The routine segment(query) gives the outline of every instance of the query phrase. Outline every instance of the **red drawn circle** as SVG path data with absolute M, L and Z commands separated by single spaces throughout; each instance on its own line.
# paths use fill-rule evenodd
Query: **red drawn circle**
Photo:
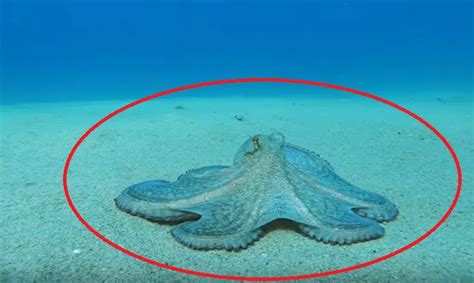
M 443 224 L 453 211 L 457 203 L 460 196 L 462 185 L 462 172 L 459 160 L 454 150 L 445 137 L 434 127 L 422 118 L 409 110 L 386 99 L 361 91 L 341 86 L 325 83 L 306 80 L 277 78 L 245 78 L 241 79 L 231 79 L 200 83 L 174 88 L 144 97 L 128 104 L 114 111 L 103 118 L 96 123 L 83 134 L 75 144 L 69 153 L 66 160 L 63 173 L 63 184 L 65 197 L 71 209 L 80 222 L 91 232 L 98 238 L 114 248 L 130 256 L 150 264 L 174 271 L 197 276 L 220 279 L 229 280 L 266 281 L 273 281 L 306 279 L 333 275 L 351 271 L 372 265 L 388 259 L 408 250 L 427 238 Z M 272 277 L 260 277 L 242 276 L 222 275 L 186 269 L 162 263 L 146 257 L 124 248 L 110 240 L 101 234 L 88 223 L 81 215 L 74 205 L 68 190 L 67 177 L 70 163 L 75 153 L 79 147 L 90 134 L 100 126 L 113 117 L 126 110 L 137 105 L 161 96 L 196 88 L 227 84 L 246 83 L 257 83 L 264 82 L 298 84 L 329 88 L 347 92 L 372 99 L 392 107 L 408 115 L 422 124 L 434 133 L 444 145 L 450 153 L 456 166 L 457 174 L 457 185 L 455 195 L 448 209 L 437 223 L 417 239 L 402 247 L 392 252 L 369 261 L 360 263 L 342 268 L 316 273 L 284 276 Z

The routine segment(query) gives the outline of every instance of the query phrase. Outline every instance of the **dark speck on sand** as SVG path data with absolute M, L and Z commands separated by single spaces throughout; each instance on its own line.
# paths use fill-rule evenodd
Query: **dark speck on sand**
M 234 118 L 239 121 L 244 121 L 244 117 L 239 115 L 234 115 Z

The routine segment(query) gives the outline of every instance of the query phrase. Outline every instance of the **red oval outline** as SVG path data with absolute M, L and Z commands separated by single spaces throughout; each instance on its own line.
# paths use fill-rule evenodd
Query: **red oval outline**
M 228 280 L 267 281 L 273 281 L 306 279 L 333 275 L 351 271 L 369 266 L 391 258 L 411 248 L 427 238 L 443 224 L 453 211 L 457 203 L 460 196 L 462 184 L 462 172 L 459 160 L 454 150 L 445 137 L 434 127 L 422 118 L 409 110 L 388 100 L 365 92 L 350 88 L 326 83 L 307 80 L 278 78 L 244 78 L 240 79 L 229 79 L 198 83 L 175 88 L 156 93 L 137 100 L 126 105 L 112 112 L 97 122 L 82 135 L 73 147 L 69 154 L 65 163 L 63 174 L 63 184 L 65 197 L 73 213 L 84 226 L 97 237 L 104 242 L 116 249 L 130 256 L 150 264 L 174 271 L 186 274 L 204 277 Z M 261 277 L 241 276 L 223 275 L 190 270 L 165 264 L 140 255 L 124 248 L 108 239 L 92 227 L 88 223 L 80 214 L 74 205 L 68 190 L 67 179 L 68 170 L 73 156 L 83 141 L 95 130 L 100 126 L 113 117 L 126 110 L 137 105 L 155 98 L 177 92 L 202 87 L 226 84 L 241 83 L 250 83 L 252 82 L 267 82 L 301 84 L 329 88 L 348 92 L 369 98 L 390 106 L 410 116 L 422 124 L 434 133 L 442 142 L 451 154 L 457 170 L 457 184 L 456 193 L 450 206 L 446 212 L 439 221 L 424 234 L 412 242 L 390 253 L 369 261 L 338 269 L 316 273 L 296 275 L 269 277 Z

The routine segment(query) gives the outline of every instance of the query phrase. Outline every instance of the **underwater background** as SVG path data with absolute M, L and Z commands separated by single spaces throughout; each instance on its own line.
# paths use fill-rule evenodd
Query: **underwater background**
M 474 219 L 474 179 L 473 48 L 473 2 L 468 0 L 440 1 L 399 0 L 367 1 L 182 1 L 72 0 L 66 1 L 0 0 L 0 251 L 0 282 L 219 282 L 213 275 L 273 277 L 326 272 L 377 259 L 416 242 L 446 216 L 449 206 L 457 205 L 444 223 L 427 238 L 397 256 L 355 271 L 305 280 L 311 282 L 474 282 L 474 236 L 471 232 Z M 156 179 L 173 181 L 189 169 L 212 165 L 231 165 L 239 146 L 253 135 L 280 132 L 286 141 L 316 153 L 329 162 L 336 173 L 360 188 L 383 195 L 396 205 L 399 213 L 394 220 L 379 224 L 386 230 L 382 238 L 349 245 L 330 245 L 305 236 L 291 225 L 264 227 L 264 236 L 243 251 L 194 250 L 178 243 L 170 233 L 173 226 L 154 223 L 119 211 L 113 200 L 129 185 Z M 436 134 L 411 117 L 377 101 L 343 91 L 305 85 L 274 83 L 245 83 L 196 88 L 153 99 L 122 112 L 95 129 L 76 150 L 67 174 L 68 192 L 77 211 L 89 225 L 110 241 L 141 256 L 175 267 L 206 273 L 204 278 L 160 268 L 128 256 L 95 237 L 73 214 L 64 194 L 64 170 L 67 157 L 80 137 L 95 123 L 118 108 L 147 95 L 190 84 L 226 79 L 271 77 L 309 80 L 344 86 L 380 96 L 409 109 L 435 127 L 455 150 L 452 155 Z M 453 157 L 458 157 L 462 171 L 462 192 L 456 204 L 458 177 Z
M 448 91 L 471 98 L 473 53 L 472 30 L 472 1 L 465 0 L 445 1 L 408 1 L 404 0 L 370 1 L 154 1 L 55 1 L 3 0 L 2 5 L 2 47 L 1 70 L 3 103 L 16 103 L 28 101 L 59 101 L 96 99 L 136 98 L 169 88 L 198 82 L 229 78 L 256 77 L 277 77 L 307 79 L 343 85 L 371 92 L 395 91 L 404 96 L 423 95 L 428 96 Z

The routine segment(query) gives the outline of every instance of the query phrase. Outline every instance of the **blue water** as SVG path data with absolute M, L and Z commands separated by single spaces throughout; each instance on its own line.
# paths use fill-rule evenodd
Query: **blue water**
M 230 78 L 253 77 L 277 77 L 306 79 L 337 84 L 377 93 L 394 92 L 407 96 L 416 95 L 437 96 L 442 93 L 472 97 L 473 38 L 472 21 L 472 1 L 206 1 L 24 1 L 2 0 L 1 93 L 1 103 L 18 103 L 34 101 L 59 101 L 94 99 L 138 98 L 161 90 L 191 83 Z

